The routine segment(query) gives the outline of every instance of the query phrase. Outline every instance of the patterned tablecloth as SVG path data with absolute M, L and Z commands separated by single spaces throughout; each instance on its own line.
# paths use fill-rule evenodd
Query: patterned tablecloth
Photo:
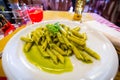
M 73 20 L 73 15 L 74 13 L 62 11 L 44 11 L 44 14 L 43 21 L 48 20 L 62 19 L 69 20 Z M 116 31 L 120 32 L 120 27 L 119 27 L 105 19 L 97 14 L 93 13 L 84 13 L 83 16 L 83 21 L 90 21 L 95 20 L 103 24 L 105 24 L 112 29 L 116 30 Z M 5 46 L 8 41 L 12 36 L 26 26 L 24 25 L 18 28 L 13 32 L 6 36 L 2 39 L 0 41 L 0 51 L 2 51 L 3 50 Z M 1 66 L 2 62 L 1 64 L 1 58 L 0 60 L 0 80 L 6 80 L 7 79 L 2 68 L 2 64 Z

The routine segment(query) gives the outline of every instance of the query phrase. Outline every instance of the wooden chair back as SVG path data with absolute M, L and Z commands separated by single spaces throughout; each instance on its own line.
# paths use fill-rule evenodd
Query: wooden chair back
M 94 12 L 100 14 L 101 14 L 106 4 L 106 1 L 108 0 L 89 0 L 88 8 L 88 12 Z
M 48 9 L 48 1 L 50 0 L 19 0 L 20 3 L 25 3 L 26 5 L 35 4 L 42 4 L 43 5 L 43 9 L 46 10 Z
M 111 21 L 112 15 L 116 6 L 116 5 L 118 1 L 119 0 L 110 0 L 107 4 L 105 8 L 102 13 L 102 16 Z
M 49 0 L 49 7 L 52 11 L 53 10 L 65 11 L 69 10 L 69 9 L 72 5 L 72 4 L 71 0 Z

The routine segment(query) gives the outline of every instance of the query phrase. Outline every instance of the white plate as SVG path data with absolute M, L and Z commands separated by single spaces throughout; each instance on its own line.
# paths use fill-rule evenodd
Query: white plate
M 109 40 L 101 34 L 93 29 L 89 28 L 85 25 L 79 23 L 77 22 L 62 20 L 56 20 L 54 21 L 46 21 L 29 26 L 28 26 L 19 32 L 14 36 L 9 41 L 4 49 L 4 53 L 2 57 L 2 61 L 4 70 L 9 80 L 111 80 L 115 77 L 118 67 L 118 57 L 116 52 L 113 46 Z M 42 71 L 30 63 L 28 61 L 25 57 L 22 51 L 23 43 L 20 39 L 20 37 L 27 34 L 33 30 L 41 25 L 44 25 L 50 23 L 56 23 L 54 22 L 59 22 L 67 25 L 73 27 L 79 26 L 81 25 L 81 31 L 86 32 L 88 37 L 87 44 L 87 46 L 94 50 L 95 51 L 100 54 L 101 59 L 100 61 L 94 60 L 94 63 L 92 64 L 86 64 L 79 61 L 73 56 L 71 59 L 72 63 L 74 68 L 72 72 L 68 72 L 61 74 L 52 74 Z

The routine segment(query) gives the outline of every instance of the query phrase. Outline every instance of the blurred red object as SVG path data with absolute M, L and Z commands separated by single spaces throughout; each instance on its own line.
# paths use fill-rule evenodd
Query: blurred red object
M 7 80 L 7 78 L 5 77 L 0 77 L 0 80 Z
M 0 15 L 0 33 L 3 33 L 4 35 L 5 36 L 9 34 L 15 30 L 15 27 L 4 17 L 1 13 Z

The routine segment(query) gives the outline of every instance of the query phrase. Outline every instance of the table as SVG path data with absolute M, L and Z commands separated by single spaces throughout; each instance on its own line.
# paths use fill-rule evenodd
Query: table
M 59 11 L 44 11 L 44 14 L 43 21 L 48 20 L 62 19 L 67 20 L 73 20 L 73 15 L 74 13 L 73 12 Z M 86 16 L 83 16 L 82 20 L 84 21 L 82 22 L 89 21 L 96 20 L 100 22 L 100 23 L 104 23 L 110 27 L 111 28 L 115 29 L 116 31 L 120 31 L 120 28 L 112 23 L 108 21 L 102 17 L 94 13 L 86 13 L 82 14 Z M 18 28 L 13 32 L 5 37 L 1 40 L 0 41 L 0 50 L 1 52 L 4 48 L 6 44 L 13 35 L 24 28 L 25 27 L 27 26 L 24 25 Z M 1 58 L 0 61 L 0 80 L 6 80 L 6 78 L 3 70 L 2 67 Z

